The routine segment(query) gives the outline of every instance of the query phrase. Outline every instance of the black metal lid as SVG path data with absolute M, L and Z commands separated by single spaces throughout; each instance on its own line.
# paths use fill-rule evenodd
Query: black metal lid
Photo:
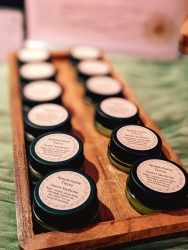
M 158 134 L 154 131 L 149 128 L 138 125 L 122 125 L 114 129 L 111 135 L 111 139 L 108 146 L 111 153 L 119 160 L 129 164 L 133 164 L 136 161 L 144 157 L 151 157 L 149 156 L 159 157 L 161 152 L 162 142 L 162 141 Z
M 79 62 L 77 66 L 78 76 L 79 77 L 85 80 L 85 81 L 91 77 L 98 76 L 110 76 L 111 74 L 111 69 L 110 65 L 106 62 L 101 60 L 84 60 L 80 62 Z
M 83 60 L 96 60 L 101 59 L 102 55 L 102 51 L 98 47 L 90 45 L 77 44 L 77 45 L 72 46 L 70 49 L 70 58 L 71 62 L 75 63 L 76 64 Z
M 48 174 L 41 178 L 35 187 L 34 192 L 34 198 L 33 207 L 35 212 L 39 219 L 49 226 L 54 227 L 61 230 L 65 230 L 88 223 L 97 213 L 99 204 L 96 185 L 92 178 L 86 174 L 78 170 L 72 169 L 65 169 L 63 170 L 55 171 Z
M 49 62 L 51 57 L 50 52 L 48 50 L 44 49 L 25 48 L 24 48 L 23 48 L 18 51 L 17 56 L 18 62 L 20 66 L 26 63 L 35 62 Z
M 95 121 L 99 123 L 103 126 L 109 129 L 113 130 L 117 127 L 123 124 L 138 124 L 139 118 L 139 112 L 137 106 L 133 103 L 123 98 L 111 97 L 113 98 L 108 98 L 99 103 L 97 106 L 95 117 Z
M 164 160 L 157 158 L 144 158 L 134 163 L 131 169 L 129 178 L 127 182 L 127 186 L 131 194 L 144 205 L 150 208 L 160 210 L 168 210 L 181 208 L 185 205 L 188 192 L 188 179 L 187 172 L 180 166 L 176 163 L 168 160 Z
M 34 139 L 30 146 L 29 151 L 29 157 L 30 163 L 33 169 L 43 175 L 48 173 L 52 171 L 66 168 L 81 169 L 83 166 L 85 159 L 83 148 L 83 144 L 81 140 L 77 137 L 71 133 L 59 131 L 54 131 L 56 132 L 51 132 L 43 134 Z
M 39 80 L 41 81 L 37 81 L 31 82 L 24 86 L 22 92 L 22 97 L 23 105 L 30 107 L 30 108 L 35 106 L 39 104 L 46 103 L 52 103 L 61 104 L 62 102 L 62 94 L 63 90 L 61 86 L 57 83 L 53 81 L 43 80 Z
M 40 135 L 48 132 L 57 131 L 61 131 L 70 132 L 71 130 L 70 115 L 68 111 L 63 107 L 57 104 L 51 103 L 44 103 L 46 104 L 41 104 L 36 106 L 29 111 L 25 116 L 24 119 L 25 131 L 36 137 Z
M 97 76 L 89 78 L 86 82 L 86 88 L 85 95 L 90 98 L 91 98 L 91 100 L 97 103 L 107 98 L 114 97 L 122 97 L 122 84 L 114 78 L 106 76 Z
M 50 80 L 54 82 L 57 71 L 55 67 L 52 63 L 48 62 L 42 62 L 40 63 L 27 63 L 21 66 L 19 70 L 20 79 L 22 84 L 26 84 L 32 81 L 43 80 Z

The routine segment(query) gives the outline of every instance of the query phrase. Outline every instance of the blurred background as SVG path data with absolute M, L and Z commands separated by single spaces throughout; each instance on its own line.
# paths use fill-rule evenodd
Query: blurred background
M 185 18 L 187 11 L 187 0 L 140 0 L 139 2 L 135 0 L 128 0 L 124 1 L 120 0 L 102 0 L 89 1 L 83 0 L 39 0 L 41 1 L 33 0 L 0 0 L 0 32 L 1 36 L 0 45 L 0 63 L 5 63 L 8 53 L 17 50 L 23 46 L 32 47 L 43 47 L 57 50 L 70 47 L 75 44 L 80 43 L 95 45 L 110 53 L 121 55 L 128 55 L 160 61 L 168 61 L 176 59 L 179 55 L 178 48 L 179 37 L 181 24 Z

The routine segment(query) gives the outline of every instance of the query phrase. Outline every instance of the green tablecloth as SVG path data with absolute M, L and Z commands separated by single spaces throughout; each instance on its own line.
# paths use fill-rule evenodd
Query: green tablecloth
M 115 67 L 129 84 L 148 113 L 162 132 L 168 142 L 177 154 L 187 169 L 188 167 L 188 73 L 187 69 L 188 61 L 188 57 L 182 56 L 177 61 L 170 63 L 159 63 L 122 57 L 114 57 L 113 60 Z M 8 66 L 4 65 L 0 67 L 0 249 L 19 249 L 17 241 L 15 205 L 14 190 L 13 157 L 11 135 L 11 127 L 9 103 L 8 74 Z M 144 242 L 126 247 L 126 249 L 133 250 L 150 249 L 154 250 L 165 249 L 188 249 L 188 237 L 183 237 L 175 239 L 151 242 Z

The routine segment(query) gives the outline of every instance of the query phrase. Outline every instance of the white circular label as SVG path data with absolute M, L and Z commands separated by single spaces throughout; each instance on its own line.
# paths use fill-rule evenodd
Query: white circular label
M 59 105 L 49 103 L 51 104 L 43 104 L 36 106 L 29 111 L 28 114 L 28 120 L 34 124 L 41 126 L 52 126 L 57 125 L 63 122 L 67 119 L 68 115 L 68 114 L 67 110 L 63 107 Z
M 105 75 L 110 73 L 111 71 L 110 66 L 105 62 L 98 60 L 91 61 L 87 60 L 89 61 L 85 60 L 87 61 L 83 61 L 78 64 L 78 70 L 83 73 L 87 75 Z
M 137 107 L 131 102 L 122 98 L 117 98 L 113 97 L 115 98 L 109 98 L 104 100 L 100 105 L 101 110 L 106 114 L 113 117 L 122 118 L 127 118 L 133 116 L 137 113 Z
M 102 76 L 96 76 L 98 77 L 93 77 L 88 79 L 86 83 L 86 87 L 91 91 L 100 94 L 107 95 L 111 95 L 119 93 L 122 89 L 122 85 L 116 80 L 114 78 Z
M 62 93 L 62 89 L 60 85 L 52 81 L 36 81 L 26 85 L 23 89 L 23 95 L 27 98 L 34 101 L 47 101 L 52 100 L 58 97 Z
M 85 45 L 76 45 L 78 46 L 74 46 L 71 50 L 71 55 L 76 58 L 80 60 L 87 59 L 94 59 L 99 57 L 101 53 L 101 51 L 97 48 L 93 46 Z
M 38 156 L 42 159 L 53 162 L 58 162 L 67 160 L 75 156 L 79 149 L 79 144 L 77 140 L 73 137 L 69 135 L 65 134 L 54 133 L 56 134 L 51 134 L 43 137 L 36 143 L 35 147 L 35 151 Z
M 61 171 L 63 172 L 58 172 L 48 176 L 48 177 L 44 179 L 39 188 L 39 196 L 43 203 L 49 207 L 58 210 L 67 210 L 76 208 L 80 206 L 87 200 L 90 195 L 91 191 L 91 187 L 89 181 L 82 175 L 78 173 L 70 171 Z
M 139 150 L 148 150 L 153 148 L 157 145 L 158 141 L 158 139 L 156 135 L 151 131 L 148 129 L 147 128 L 135 125 L 130 125 L 122 127 L 117 131 L 117 137 L 120 142 L 127 147 L 132 149 Z
M 56 70 L 53 64 L 49 63 L 45 62 L 47 63 L 28 63 L 20 67 L 20 71 L 19 71 L 21 76 L 27 79 L 33 80 L 37 79 L 41 79 L 50 77 L 54 75 Z
M 43 61 L 47 60 L 50 56 L 50 55 L 49 51 L 40 49 L 34 49 L 25 48 L 21 49 L 18 53 L 18 57 L 21 61 L 26 62 Z
M 182 171 L 175 165 L 169 162 L 163 160 L 157 159 L 150 159 L 152 160 L 147 160 L 143 162 L 138 166 L 137 171 L 137 175 L 139 179 L 144 185 L 153 190 L 158 192 L 165 193 L 169 193 L 176 192 L 181 189 L 182 189 L 185 184 L 185 177 Z

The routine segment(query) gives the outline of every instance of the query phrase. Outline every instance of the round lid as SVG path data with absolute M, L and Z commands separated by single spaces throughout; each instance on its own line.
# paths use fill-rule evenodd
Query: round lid
M 48 50 L 40 49 L 23 48 L 19 50 L 17 56 L 19 61 L 24 63 L 35 62 L 42 62 L 46 61 L 50 59 L 50 52 Z
M 81 73 L 84 78 L 87 77 L 101 75 L 110 75 L 111 71 L 109 64 L 101 60 L 84 60 L 79 63 L 77 67 L 79 72 L 80 73 Z
M 70 116 L 67 110 L 63 107 L 57 104 L 49 103 L 45 104 L 38 105 L 31 109 L 25 116 L 24 120 L 25 126 L 25 130 L 29 133 L 33 135 L 35 137 L 47 132 L 54 131 L 63 131 L 70 132 L 71 128 L 70 120 Z
M 19 70 L 20 75 L 23 80 L 25 80 L 25 79 L 30 81 L 34 80 L 38 80 L 47 79 L 53 77 L 56 73 L 56 69 L 52 63 L 44 62 L 40 62 L 42 63 L 28 63 L 21 66 Z
M 123 98 L 113 97 L 112 98 L 108 98 L 104 100 L 99 104 L 97 108 L 95 117 L 95 121 L 99 122 L 101 125 L 112 130 L 119 126 L 123 124 L 138 124 L 139 116 L 139 114 L 137 106 L 133 103 Z
M 100 49 L 94 46 L 88 45 L 77 45 L 73 46 L 70 50 L 70 55 L 72 58 L 74 60 L 78 62 L 78 61 L 88 59 L 98 59 L 100 58 L 102 53 Z
M 83 149 L 83 145 L 80 139 L 70 133 L 57 131 L 55 132 L 51 132 L 43 134 L 34 139 L 29 149 L 29 153 L 30 163 L 33 169 L 43 175 L 51 171 L 65 168 L 82 169 L 85 159 Z
M 51 81 L 46 81 L 48 80 L 44 81 L 36 81 L 29 83 L 23 87 L 23 94 L 22 99 L 23 97 L 23 103 L 26 105 L 31 106 L 35 104 L 40 104 L 38 103 L 57 101 L 55 100 L 61 98 L 62 93 L 62 89 L 60 85 L 58 83 Z
M 35 212 L 40 219 L 48 225 L 52 226 L 56 228 L 61 229 L 69 228 L 83 224 L 89 222 L 92 218 L 97 212 L 98 208 L 98 204 L 97 191 L 96 185 L 90 176 L 80 171 L 71 169 L 65 169 L 63 170 L 55 171 L 48 174 L 39 180 L 34 190 L 34 208 Z
M 121 125 L 113 130 L 111 137 L 111 139 L 109 145 L 109 149 L 112 154 L 121 161 L 126 162 L 124 163 L 132 164 L 137 160 L 144 157 L 155 156 L 160 156 L 161 151 L 162 143 L 161 139 L 157 133 L 150 129 L 149 128 L 138 125 Z
M 185 203 L 188 191 L 187 182 L 187 174 L 185 170 L 180 166 L 174 162 L 166 160 L 155 158 L 144 158 L 134 163 L 132 167 L 130 172 L 130 176 L 127 184 L 130 191 L 135 197 L 138 200 L 144 205 L 154 209 L 161 210 L 167 210 L 181 208 Z

